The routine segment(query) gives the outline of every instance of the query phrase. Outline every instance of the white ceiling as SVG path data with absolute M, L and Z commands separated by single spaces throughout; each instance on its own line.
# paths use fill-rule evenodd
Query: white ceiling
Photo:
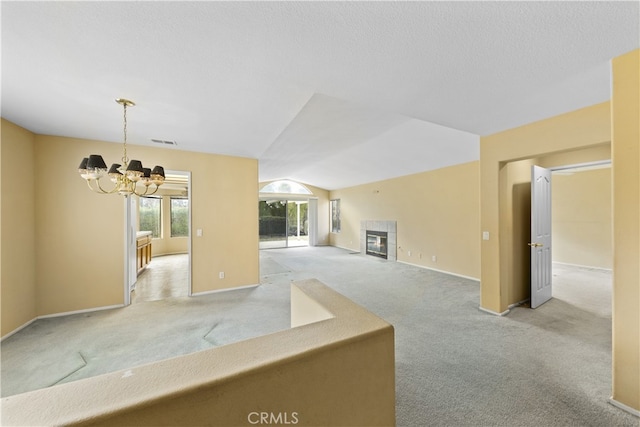
M 126 97 L 138 103 L 129 113 L 129 141 L 134 144 L 155 145 L 150 139 L 176 140 L 178 149 L 259 158 L 260 180 L 289 178 L 331 190 L 479 159 L 478 137 L 610 99 L 610 59 L 639 47 L 639 2 L 142 2 L 2 2 L 2 116 L 36 133 L 121 142 L 122 111 L 113 98 Z

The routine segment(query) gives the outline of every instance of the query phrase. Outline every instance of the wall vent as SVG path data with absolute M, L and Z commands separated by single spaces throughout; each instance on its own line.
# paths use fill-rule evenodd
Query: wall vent
M 176 141 L 168 140 L 155 139 L 151 139 L 152 142 L 160 144 L 171 145 L 177 146 L 177 142 Z

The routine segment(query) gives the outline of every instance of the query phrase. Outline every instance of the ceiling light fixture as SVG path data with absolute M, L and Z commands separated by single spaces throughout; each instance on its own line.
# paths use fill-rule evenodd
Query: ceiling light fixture
M 165 177 L 164 168 L 161 166 L 155 166 L 152 170 L 148 168 L 143 168 L 142 163 L 138 160 L 129 160 L 127 156 L 127 107 L 132 107 L 136 104 L 128 99 L 119 98 L 115 101 L 123 106 L 124 112 L 123 128 L 124 138 L 122 164 L 113 163 L 107 173 L 107 167 L 102 156 L 93 154 L 88 157 L 83 159 L 78 170 L 82 178 L 86 180 L 89 187 L 92 191 L 102 194 L 109 194 L 118 193 L 125 196 L 134 194 L 139 196 L 150 195 L 156 193 L 159 187 L 164 183 Z M 115 186 L 110 190 L 106 190 L 100 185 L 100 180 L 106 173 Z M 144 192 L 139 192 L 137 188 L 138 183 L 144 184 Z M 152 184 L 156 187 L 149 193 L 149 188 Z

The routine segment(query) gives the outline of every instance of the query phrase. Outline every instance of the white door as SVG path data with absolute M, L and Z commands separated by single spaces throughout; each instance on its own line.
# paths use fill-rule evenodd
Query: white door
M 532 166 L 531 193 L 531 240 L 529 244 L 531 248 L 531 308 L 535 308 L 552 298 L 552 264 L 551 219 L 551 171 L 537 166 Z

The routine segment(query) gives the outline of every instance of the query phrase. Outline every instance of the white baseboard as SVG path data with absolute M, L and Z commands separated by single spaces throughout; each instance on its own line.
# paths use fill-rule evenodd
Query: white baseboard
M 176 255 L 189 255 L 189 253 L 187 252 L 169 252 L 167 253 L 157 254 L 152 256 L 152 261 L 153 259 L 153 258 L 165 256 Z
M 37 318 L 34 318 L 10 332 L 4 336 L 0 338 L 0 342 L 13 335 L 17 333 L 31 324 L 37 320 Z
M 226 292 L 244 289 L 255 288 L 261 285 L 259 284 L 255 284 L 253 285 L 249 285 L 237 287 L 228 288 L 213 290 L 195 293 L 194 293 L 190 296 L 201 296 L 218 293 L 222 292 Z
M 617 401 L 612 397 L 609 398 L 609 403 L 637 417 L 640 417 L 640 410 L 637 410 Z
M 61 317 L 70 315 L 94 312 L 126 307 L 123 304 L 115 305 L 86 309 L 38 316 L 0 338 L 0 342 L 25 328 L 37 320 L 50 318 Z M 259 283 L 254 285 L 250 285 L 238 287 L 215 290 L 192 294 L 192 296 L 199 296 L 216 293 L 258 287 Z
M 95 308 L 85 309 L 73 311 L 57 313 L 46 315 L 39 316 L 34 320 L 41 319 L 52 318 L 78 314 L 94 312 L 119 308 L 123 308 L 125 304 L 120 304 L 118 305 L 114 305 Z
M 529 301 L 530 301 L 530 298 L 527 298 L 523 300 L 509 305 L 508 308 L 510 310 L 516 307 L 520 306 Z
M 578 264 L 566 263 L 557 261 L 553 261 L 552 264 L 557 264 L 562 266 L 566 266 L 579 268 L 595 270 L 599 270 L 609 272 L 614 271 L 610 268 L 599 267 L 583 265 Z
M 508 309 L 505 311 L 501 313 L 496 312 L 492 310 L 487 309 L 480 306 L 479 305 L 479 310 L 493 315 L 499 316 L 503 316 L 507 315 L 510 311 L 510 309 Z
M 360 249 L 354 249 L 342 246 L 330 245 L 333 247 L 334 247 L 345 250 L 351 252 L 356 252 L 360 253 Z
M 122 303 L 120 305 L 116 305 L 94 308 L 72 311 L 38 316 L 32 319 L 4 336 L 0 338 L 0 342 L 13 335 L 21 330 L 25 328 L 37 320 L 42 319 L 59 317 L 71 315 L 76 314 L 93 312 L 125 307 Z
M 458 277 L 474 281 L 480 282 L 480 279 L 473 277 L 455 273 L 443 270 L 441 270 L 426 266 L 422 265 L 415 264 L 403 261 L 396 261 L 396 262 L 412 266 L 429 270 Z

